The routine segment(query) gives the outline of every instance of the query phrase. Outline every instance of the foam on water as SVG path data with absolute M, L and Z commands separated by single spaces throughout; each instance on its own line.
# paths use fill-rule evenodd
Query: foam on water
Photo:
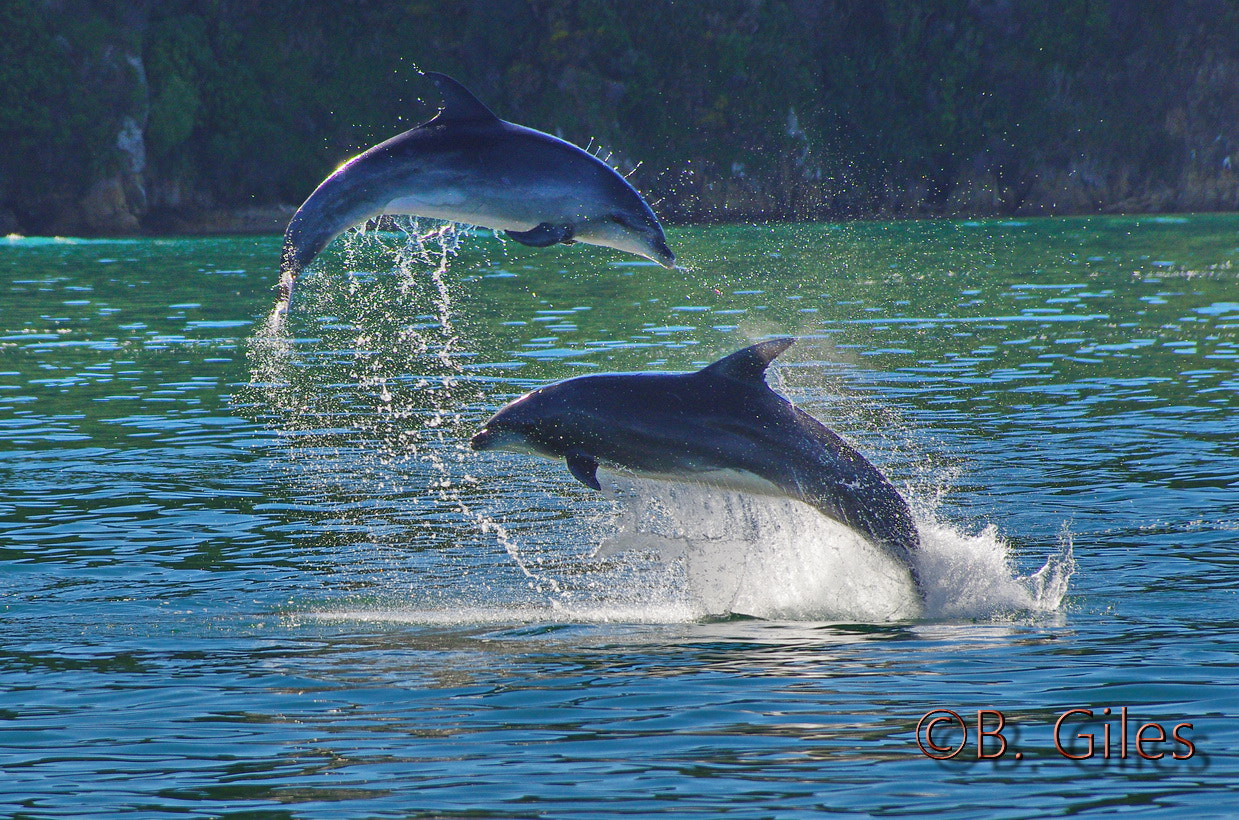
M 662 624 L 693 623 L 701 620 L 701 614 L 685 603 L 665 602 L 654 604 L 555 604 L 551 605 L 497 606 L 482 606 L 478 605 L 446 608 L 393 606 L 366 608 L 345 608 L 307 611 L 294 616 L 326 621 L 373 623 L 400 623 L 427 626 L 455 627 L 460 626 L 500 626 L 516 624 L 567 623 L 598 624 Z

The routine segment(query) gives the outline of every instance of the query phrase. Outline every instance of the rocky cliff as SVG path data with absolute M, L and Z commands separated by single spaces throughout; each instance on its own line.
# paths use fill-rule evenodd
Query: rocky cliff
M 0 231 L 59 234 L 280 230 L 297 203 L 342 159 L 433 114 L 438 100 L 416 69 L 446 70 L 473 87 L 502 116 L 605 149 L 671 220 L 787 219 L 883 216 L 1239 209 L 1239 3 L 1229 0 L 837 0 L 719 0 L 709 3 L 606 0 L 477 0 L 453 4 L 268 0 L 130 0 L 11 0 L 0 7 Z

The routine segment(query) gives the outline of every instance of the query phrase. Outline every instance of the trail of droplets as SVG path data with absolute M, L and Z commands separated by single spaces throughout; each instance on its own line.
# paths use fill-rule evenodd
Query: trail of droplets
M 413 530 L 453 515 L 476 535 L 495 539 L 539 594 L 559 592 L 558 581 L 534 572 L 522 558 L 517 542 L 503 525 L 475 509 L 468 496 L 477 481 L 468 473 L 468 435 L 486 401 L 480 387 L 468 377 L 463 363 L 467 340 L 454 313 L 450 266 L 469 231 L 458 225 L 403 218 L 383 225 L 397 230 L 354 230 L 343 240 L 345 279 L 301 286 L 292 322 L 278 318 L 250 343 L 251 382 L 247 400 L 260 406 L 289 445 L 289 461 L 303 463 L 298 480 L 313 485 L 321 505 L 345 512 L 343 523 L 387 529 L 400 518 Z M 287 328 L 317 322 L 317 339 L 290 339 Z M 374 540 L 401 549 L 395 538 L 372 533 Z

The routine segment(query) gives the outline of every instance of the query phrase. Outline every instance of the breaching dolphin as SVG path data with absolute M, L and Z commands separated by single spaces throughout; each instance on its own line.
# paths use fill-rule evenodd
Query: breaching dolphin
M 768 364 L 796 341 L 789 337 L 756 343 L 691 374 L 609 374 L 578 377 L 537 389 L 500 409 L 470 441 L 474 450 L 501 450 L 565 459 L 570 473 L 587 486 L 601 490 L 596 474 L 599 465 L 665 480 L 694 482 L 759 494 L 786 496 L 803 501 L 875 541 L 907 566 L 923 601 L 924 595 L 916 556 L 920 539 L 907 503 L 893 485 L 863 456 L 820 422 L 773 391 L 764 380 Z
M 540 247 L 576 241 L 623 250 L 674 268 L 675 258 L 653 211 L 630 184 L 609 165 L 575 145 L 548 134 L 499 119 L 466 88 L 445 74 L 428 73 L 443 97 L 443 107 L 433 119 L 373 147 L 344 163 L 321 183 L 295 213 L 285 232 L 282 252 L 278 306 L 286 309 L 298 276 L 329 243 L 347 229 L 382 214 L 402 214 L 460 222 L 504 231 L 517 242 Z

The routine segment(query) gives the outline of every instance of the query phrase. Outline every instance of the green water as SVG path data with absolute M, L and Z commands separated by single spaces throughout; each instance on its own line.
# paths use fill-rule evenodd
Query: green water
M 400 234 L 353 236 L 331 248 L 301 285 L 285 334 L 262 330 L 273 300 L 278 239 L 0 240 L 0 814 L 37 817 L 92 814 L 326 817 L 693 815 L 760 817 L 840 813 L 1023 817 L 1145 809 L 1172 815 L 1222 815 L 1239 805 L 1235 683 L 1239 405 L 1239 216 L 679 228 L 669 238 L 687 271 L 672 272 L 583 246 L 535 251 L 481 235 L 464 238 L 444 269 Z M 774 373 L 774 386 L 855 443 L 910 497 L 922 528 L 935 595 L 925 616 L 886 621 L 848 597 L 847 575 L 867 571 L 852 542 L 791 503 L 749 501 L 612 478 L 604 495 L 578 485 L 561 464 L 515 455 L 470 453 L 463 443 L 496 407 L 536 385 L 589 372 L 693 369 L 770 333 L 800 336 Z M 1127 707 L 1138 725 L 1191 723 L 1192 758 L 1121 756 L 1115 719 L 1112 758 L 1067 759 L 1054 746 L 1056 718 L 1074 707 L 1097 711 L 1062 736 L 1078 752 L 1077 731 L 1103 736 L 1102 709 Z M 936 709 L 1004 711 L 1012 751 L 999 761 L 931 761 L 917 749 L 917 720 Z M 689 544 L 686 557 L 625 548 L 656 543 Z M 1067 590 L 1037 586 L 1056 571 Z

